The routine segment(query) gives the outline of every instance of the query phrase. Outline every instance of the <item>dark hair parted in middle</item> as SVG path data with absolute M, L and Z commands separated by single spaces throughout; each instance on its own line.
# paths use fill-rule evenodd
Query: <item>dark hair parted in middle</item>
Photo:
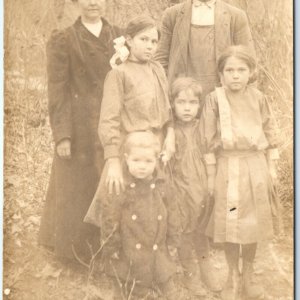
M 236 46 L 231 46 L 225 49 L 225 50 L 221 55 L 218 60 L 217 66 L 220 73 L 224 72 L 223 71 L 228 58 L 233 57 L 237 58 L 245 62 L 251 71 L 254 72 L 256 68 L 256 59 L 252 52 L 248 47 L 241 45 L 234 45 Z
M 156 23 L 150 16 L 144 15 L 133 18 L 130 22 L 129 20 L 129 22 L 126 29 L 126 35 L 128 35 L 132 38 L 139 33 L 147 29 L 156 27 L 158 32 L 158 36 L 160 39 L 160 33 Z
M 202 88 L 199 82 L 195 79 L 191 77 L 178 77 L 173 83 L 171 87 L 171 97 L 173 102 L 175 98 L 176 98 L 181 91 L 184 91 L 189 89 L 193 91 L 194 95 L 199 98 L 199 101 L 202 94 Z

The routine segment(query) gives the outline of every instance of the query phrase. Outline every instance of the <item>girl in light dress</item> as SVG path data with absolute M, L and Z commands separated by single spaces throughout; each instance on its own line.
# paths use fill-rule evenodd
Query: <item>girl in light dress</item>
M 85 218 L 85 221 L 100 227 L 101 199 L 108 189 L 109 194 L 115 193 L 120 194 L 124 189 L 124 180 L 121 166 L 122 162 L 122 147 L 125 136 L 129 133 L 136 131 L 144 131 L 148 130 L 154 133 L 158 138 L 162 146 L 161 158 L 166 163 L 175 151 L 175 142 L 171 107 L 169 102 L 167 80 L 163 69 L 159 63 L 152 60 L 156 50 L 159 37 L 159 33 L 154 21 L 150 17 L 144 16 L 140 16 L 129 22 L 126 31 L 126 44 L 129 54 L 128 58 L 122 57 L 123 63 L 117 66 L 112 70 L 108 74 L 105 81 L 98 132 L 104 149 L 104 153 L 105 165 L 97 191 Z
M 263 287 L 254 279 L 253 266 L 258 242 L 272 238 L 274 232 L 273 227 L 274 223 L 272 218 L 274 194 L 273 190 L 276 179 L 276 162 L 279 158 L 277 147 L 278 143 L 275 122 L 266 97 L 258 90 L 249 84 L 256 68 L 256 62 L 249 49 L 243 46 L 231 46 L 220 57 L 218 61 L 218 69 L 223 87 L 218 88 L 208 95 L 201 115 L 201 136 L 205 150 L 205 159 L 208 177 L 208 189 L 210 193 L 214 193 L 215 203 L 214 211 L 207 228 L 207 234 L 213 238 L 214 242 L 225 243 L 225 254 L 229 270 L 227 282 L 221 293 L 222 299 L 227 300 L 237 299 L 239 283 L 239 261 L 240 251 L 242 251 L 243 266 L 242 271 L 242 286 L 246 299 L 258 299 L 264 296 Z

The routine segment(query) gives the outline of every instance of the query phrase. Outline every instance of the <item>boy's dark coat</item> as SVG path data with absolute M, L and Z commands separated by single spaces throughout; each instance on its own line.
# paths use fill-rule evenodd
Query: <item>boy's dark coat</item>
M 148 182 L 141 180 L 137 180 L 132 177 L 127 182 L 125 192 L 120 196 L 111 197 L 109 195 L 102 197 L 101 222 L 101 234 L 104 245 L 104 256 L 107 264 L 107 272 L 113 276 L 118 275 L 120 279 L 136 280 L 142 285 L 151 286 L 152 282 L 160 283 L 164 283 L 173 275 L 176 270 L 168 252 L 167 245 L 178 246 L 180 242 L 181 226 L 177 204 L 168 189 L 163 179 L 158 177 Z M 119 260 L 108 259 L 114 252 L 118 252 L 120 256 Z
M 160 62 L 167 72 L 169 82 L 172 83 L 175 78 L 180 75 L 184 75 L 187 76 L 187 66 L 188 44 L 191 20 L 192 4 L 192 0 L 188 0 L 183 3 L 178 4 L 166 9 L 163 16 L 161 32 L 162 33 L 155 59 Z M 216 59 L 218 59 L 221 54 L 228 46 L 242 44 L 247 46 L 255 53 L 251 34 L 247 18 L 245 12 L 220 0 L 217 0 L 215 6 L 215 45 Z

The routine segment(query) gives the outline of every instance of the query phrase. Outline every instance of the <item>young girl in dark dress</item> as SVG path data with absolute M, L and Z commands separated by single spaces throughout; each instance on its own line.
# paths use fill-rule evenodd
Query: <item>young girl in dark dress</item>
M 203 240 L 205 229 L 205 223 L 208 200 L 206 168 L 203 159 L 202 148 L 200 134 L 200 127 L 199 112 L 201 104 L 202 88 L 198 81 L 190 77 L 179 77 L 173 83 L 171 89 L 172 103 L 174 115 L 174 124 L 176 147 L 175 155 L 171 162 L 174 185 L 174 194 L 179 207 L 180 214 L 180 220 L 183 228 L 183 232 L 180 246 L 178 249 L 179 258 L 184 270 L 184 284 L 195 296 L 205 296 L 206 292 L 202 284 L 199 272 L 199 264 L 205 261 L 209 261 L 210 257 L 204 257 L 203 252 L 207 247 Z M 215 276 L 212 269 L 211 276 Z M 197 259 L 198 263 L 194 261 Z

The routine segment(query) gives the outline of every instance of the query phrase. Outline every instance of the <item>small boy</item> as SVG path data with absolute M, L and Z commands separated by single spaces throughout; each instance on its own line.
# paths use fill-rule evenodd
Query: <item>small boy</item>
M 168 248 L 177 247 L 179 240 L 180 225 L 177 213 L 177 204 L 168 197 L 164 180 L 159 174 L 157 167 L 159 154 L 161 149 L 158 138 L 150 131 L 131 132 L 127 137 L 123 147 L 124 151 L 124 166 L 123 170 L 125 182 L 125 191 L 119 195 L 106 195 L 102 198 L 101 221 L 101 234 L 106 273 L 111 276 L 116 277 L 118 280 L 146 288 L 151 287 L 153 283 L 157 284 L 164 295 L 168 299 L 175 299 L 177 292 L 172 277 L 176 271 L 176 267 L 171 259 Z

